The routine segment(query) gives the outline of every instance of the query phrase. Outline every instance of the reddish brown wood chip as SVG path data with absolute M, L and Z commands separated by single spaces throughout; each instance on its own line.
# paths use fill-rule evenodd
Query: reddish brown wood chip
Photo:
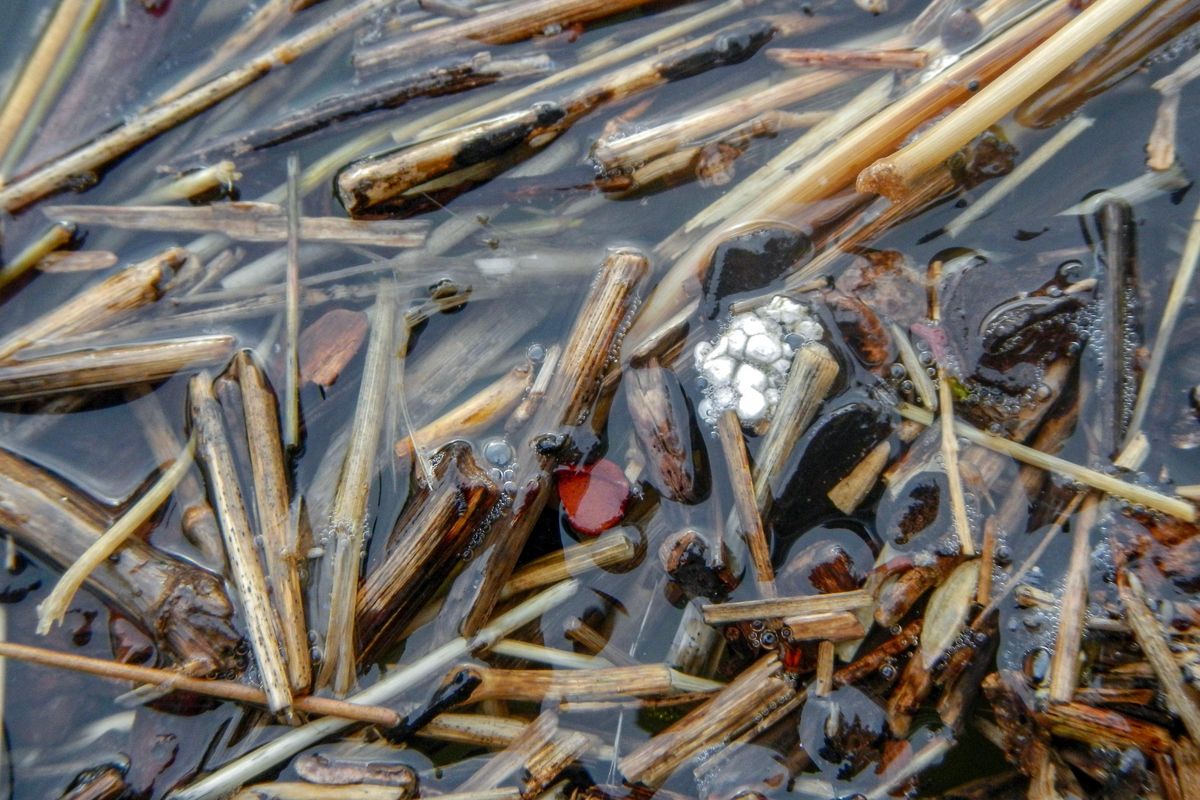
M 344 309 L 334 309 L 324 314 L 301 333 L 298 344 L 301 380 L 306 383 L 311 382 L 326 388 L 334 384 L 342 371 L 359 350 L 367 334 L 368 322 L 365 313 Z

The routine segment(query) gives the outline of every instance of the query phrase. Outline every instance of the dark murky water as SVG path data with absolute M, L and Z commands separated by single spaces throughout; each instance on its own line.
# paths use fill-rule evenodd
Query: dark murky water
M 607 106 L 578 123 L 540 158 L 562 158 L 546 174 L 506 175 L 417 215 L 433 224 L 485 215 L 488 221 L 447 253 L 448 262 L 475 275 L 475 297 L 461 311 L 436 316 L 414 333 L 407 371 L 430 376 L 430 386 L 444 386 L 446 374 L 464 373 L 460 387 L 428 403 L 420 380 L 406 385 L 417 425 L 432 419 L 522 360 L 531 347 L 562 341 L 606 247 L 631 245 L 648 250 L 794 140 L 794 131 L 756 141 L 736 163 L 731 184 L 705 186 L 695 181 L 628 199 L 579 204 L 599 196 L 585 155 L 604 127 L 637 100 Z M 1079 260 L 1071 281 L 1085 280 L 1096 270 L 1087 218 L 1058 214 L 1094 191 L 1118 186 L 1144 173 L 1144 147 L 1159 99 L 1149 86 L 1195 52 L 1191 38 L 1185 38 L 1081 109 L 1096 123 L 981 220 L 952 241 L 940 230 L 992 184 L 953 194 L 869 244 L 874 250 L 900 252 L 918 271 L 949 248 L 969 248 L 981 256 L 958 286 L 966 317 L 979 320 L 1001 302 L 1058 280 L 1067 261 Z M 265 740 L 260 716 L 231 705 L 187 711 L 127 707 L 114 700 L 127 686 L 10 661 L 6 666 L 4 729 L 12 798 L 56 797 L 79 772 L 104 763 L 130 763 L 130 787 L 156 798 L 195 769 L 211 769 Z M 90 49 L 29 152 L 32 163 L 83 142 L 130 115 L 205 57 L 248 14 L 240 1 L 218 0 L 204 4 L 173 3 L 158 17 L 129 1 L 124 27 L 113 2 L 101 13 Z M 877 514 L 880 489 L 849 518 L 824 497 L 833 481 L 891 428 L 854 406 L 878 407 L 873 390 L 883 382 L 904 389 L 886 364 L 872 370 L 855 358 L 835 324 L 828 339 L 849 368 L 789 466 L 795 471 L 771 521 L 774 559 L 784 577 L 787 563 L 814 543 L 838 543 L 850 554 L 854 576 L 865 578 L 887 534 Z M 599 622 L 611 645 L 645 663 L 663 662 L 680 616 L 655 552 L 662 532 L 726 517 L 732 501 L 714 436 L 705 431 L 713 488 L 698 504 L 672 503 L 649 486 L 630 523 L 650 539 L 648 556 L 631 572 L 587 572 L 583 591 L 540 623 L 545 645 L 574 650 L 563 629 L 568 616 Z M 133 400 L 110 392 L 50 421 L 36 403 L 0 407 L 0 445 L 44 467 L 111 507 L 125 505 L 158 466 L 139 428 Z M 155 169 L 215 137 L 274 119 L 355 81 L 348 57 L 354 36 L 345 36 L 145 146 L 107 171 L 95 188 L 50 202 L 122 204 L 161 180 Z M 1200 318 L 1187 303 L 1146 425 L 1152 452 L 1142 471 L 1147 480 L 1200 484 L 1200 464 L 1191 448 L 1200 436 L 1189 393 L 1200 380 L 1200 362 L 1191 351 Z M 16 571 L 2 575 L 9 640 L 110 659 L 110 614 L 91 594 L 79 593 L 64 625 L 45 638 L 34 635 L 35 609 L 59 574 L 33 556 L 21 554 Z M 1189 184 L 1134 205 L 1145 330 L 1152 337 L 1197 199 Z M 257 199 L 283 185 L 288 154 L 307 166 L 366 131 L 395 129 L 462 98 L 418 99 L 400 108 L 237 159 L 239 197 Z M 360 352 L 327 393 L 308 385 L 301 395 L 307 442 L 296 464 L 296 487 L 307 495 L 332 493 L 318 467 L 353 410 L 363 358 Z M 560 66 L 695 12 L 703 3 L 677 3 L 530 43 L 491 49 L 496 53 L 547 52 Z M 725 97 L 779 70 L 762 56 L 648 93 L 653 102 L 634 125 L 648 125 Z M 844 2 L 811 9 L 829 23 L 814 33 L 777 39 L 775 46 L 828 46 L 902 27 L 921 9 L 913 1 L 873 17 Z M 36 274 L 4 292 L 0 334 L 14 329 L 95 280 L 94 274 Z M 1021 670 L 1037 650 L 1053 646 L 1054 613 L 1032 615 L 1007 601 L 1002 608 L 997 665 Z M 410 491 L 409 464 L 389 463 L 371 489 L 369 570 Z M 627 752 L 670 721 L 676 711 L 586 714 L 569 721 Z M 922 795 L 1004 766 L 999 751 L 971 731 L 922 785 Z M 85 227 L 86 249 L 112 250 L 127 264 L 197 237 Z M 216 317 L 183 332 L 233 332 L 243 346 L 259 347 L 281 386 L 277 318 L 268 315 L 239 321 Z M 418 748 L 388 755 L 419 767 L 455 764 L 431 783 L 450 789 L 482 763 L 480 751 L 422 742 Z M 0 76 L 32 45 L 42 3 L 8 0 Z M 485 362 L 429 365 L 425 359 L 467 331 L 482 331 L 507 344 Z M 376 247 L 330 246 L 305 254 L 301 273 L 309 278 L 392 255 Z M 535 255 L 562 268 L 529 282 L 479 277 L 475 261 Z M 628 465 L 633 422 L 619 392 L 594 452 Z M 1185 176 L 1200 168 L 1200 107 L 1186 88 L 1179 118 L 1178 160 Z M 1084 421 L 1095 408 L 1101 332 L 1077 329 Z M 213 568 L 180 534 L 180 509 L 172 502 L 148 533 L 152 544 Z M 526 554 L 532 558 L 580 538 L 553 507 L 535 530 Z M 37 205 L 2 222 L 6 259 L 45 228 Z M 1003 533 L 1008 563 L 1021 564 L 1047 523 L 1034 507 L 1029 525 Z M 1062 586 L 1070 540 L 1061 536 L 1039 561 L 1039 586 L 1054 593 Z M 153 397 L 183 433 L 187 379 L 180 375 L 155 387 Z M 1021 155 L 1032 151 L 1058 129 L 1032 130 L 1005 119 L 1002 129 Z M 302 199 L 306 215 L 343 215 L 326 178 Z M 804 104 L 802 110 L 836 109 L 875 78 L 868 75 Z M 884 681 L 856 697 L 863 726 L 881 728 Z M 932 708 L 918 712 L 909 736 L 915 750 L 942 726 Z M 1089 461 L 1089 425 L 1079 425 L 1060 453 L 1077 462 Z M 405 267 L 418 285 L 434 285 L 445 273 L 444 260 Z M 689 356 L 680 359 L 679 382 L 693 406 L 703 398 Z M 856 779 L 834 784 L 845 797 L 871 787 L 869 763 Z M 278 249 L 273 244 L 237 244 L 242 265 Z M 798 10 L 797 3 L 767 2 L 741 14 L 745 17 Z M 688 768 L 666 785 L 689 796 L 698 792 Z M 582 765 L 598 783 L 610 774 L 610 763 L 587 758 Z M 430 645 L 432 624 L 409 641 L 404 658 Z M 328 11 L 319 7 L 297 16 L 279 36 Z M 754 598 L 753 580 L 744 580 L 730 599 Z M 798 579 L 781 594 L 810 594 L 814 587 Z M 833 779 L 831 762 L 805 776 Z M 477 90 L 486 99 L 520 84 Z M 306 310 L 305 326 L 328 308 Z M 364 275 L 347 282 L 367 287 L 374 278 Z M 477 445 L 503 431 L 493 430 L 474 438 Z M 656 277 L 671 264 L 653 262 Z M 278 271 L 260 284 L 282 282 Z

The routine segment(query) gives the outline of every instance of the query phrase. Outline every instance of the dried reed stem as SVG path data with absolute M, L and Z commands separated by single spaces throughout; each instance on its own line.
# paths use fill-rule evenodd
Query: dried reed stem
M 113 160 L 195 116 L 265 76 L 274 69 L 288 64 L 357 24 L 371 14 L 389 5 L 393 0 L 361 0 L 299 32 L 261 54 L 167 103 L 146 110 L 109 132 L 59 159 L 53 161 L 0 191 L 0 207 L 13 212 L 66 186 L 73 176 L 99 170 Z
M 60 0 L 19 77 L 8 93 L 0 113 L 0 161 L 4 161 L 17 133 L 33 107 L 48 75 L 52 70 L 79 19 L 84 15 L 88 0 Z
M 236 343 L 233 336 L 215 335 L 131 345 L 101 347 L 90 351 L 73 352 L 13 362 L 7 365 L 0 365 L 0 400 L 7 401 L 45 397 L 71 392 L 88 392 L 163 380 L 185 370 L 226 364 Z
M 272 711 L 290 714 L 292 699 L 278 639 L 279 622 L 270 603 L 266 580 L 255 549 L 254 536 L 246 512 L 238 482 L 232 453 L 214 392 L 212 376 L 204 371 L 189 381 L 189 401 L 192 426 L 200 462 L 203 467 L 224 540 L 233 582 L 240 595 L 255 656 Z
M 174 462 L 132 507 L 119 519 L 76 560 L 58 580 L 48 596 L 37 606 L 38 620 L 37 633 L 47 635 L 54 624 L 62 624 L 74 596 L 94 569 L 110 557 L 168 499 L 193 463 L 195 436 L 189 440 Z
M 236 181 L 243 177 L 232 160 L 224 160 L 205 167 L 178 175 L 167 183 L 153 188 L 131 201 L 136 204 L 154 204 L 186 200 L 217 190 L 232 191 Z
M 512 639 L 505 639 L 495 644 L 489 651 L 493 654 L 563 669 L 599 669 L 614 666 L 611 662 L 596 656 L 578 653 Z
M 631 561 L 640 554 L 640 543 L 628 529 L 617 529 L 605 533 L 598 537 L 569 546 L 530 561 L 514 572 L 501 591 L 499 599 L 503 600 L 525 592 L 535 590 L 593 569 L 609 569 Z
M 800 347 L 794 354 L 786 383 L 766 434 L 758 449 L 754 474 L 754 488 L 758 509 L 765 511 L 788 459 L 798 442 L 810 425 L 840 374 L 840 367 L 826 347 L 817 342 Z
M 87 288 L 63 304 L 13 331 L 0 341 L 0 361 L 9 359 L 16 352 L 35 343 L 66 335 L 95 331 L 124 317 L 134 310 L 158 298 L 160 282 L 186 260 L 187 252 L 178 248 L 169 248 L 161 253 L 124 269 L 103 281 Z
M 724 688 L 724 684 L 680 673 L 662 664 L 640 665 L 562 670 L 554 669 L 494 669 L 465 665 L 454 670 L 454 676 L 467 676 L 478 684 L 469 697 L 471 703 L 489 700 L 503 700 L 531 702 L 605 700 L 633 697 L 655 697 L 675 694 L 713 692 Z
M 857 187 L 860 192 L 879 193 L 895 200 L 912 191 L 918 181 L 984 130 L 996 123 L 1150 4 L 1151 0 L 1097 0 L 1033 51 L 981 89 L 959 107 L 922 134 L 919 138 L 890 157 L 877 161 L 865 169 L 858 178 Z
M 929 59 L 929 52 L 917 49 L 832 49 L 810 48 L 770 48 L 764 52 L 768 58 L 783 66 L 798 67 L 819 67 L 829 69 L 924 69 Z
M 528 599 L 495 619 L 471 638 L 459 637 L 427 653 L 408 665 L 399 667 L 348 701 L 365 705 L 389 702 L 422 681 L 435 675 L 471 652 L 488 647 L 507 635 L 569 599 L 578 590 L 578 583 L 572 580 L 564 582 Z M 349 723 L 327 718 L 297 728 L 223 766 L 203 778 L 168 795 L 175 800 L 214 800 L 231 792 L 252 778 L 268 770 L 306 748 L 345 729 Z
M 250 351 L 242 351 L 235 357 L 235 367 L 241 392 L 249 454 L 252 468 L 257 528 L 262 537 L 266 573 L 272 587 L 272 603 L 282 628 L 282 642 L 291 686 L 296 693 L 306 691 L 311 681 L 311 668 L 303 599 L 299 571 L 302 555 L 299 551 L 298 532 L 292 527 L 288 493 L 288 478 L 274 392 L 265 373 Z
M 320 784 L 303 781 L 279 781 L 252 785 L 241 789 L 231 796 L 231 800 L 410 800 L 414 795 L 413 787 L 401 787 L 369 783 L 343 784 Z M 519 794 L 514 790 L 503 791 L 495 790 L 486 797 L 472 797 L 468 800 L 517 800 Z
M 1177 497 L 1172 497 L 1144 487 L 1127 483 L 1117 478 L 1001 437 L 992 435 L 959 421 L 955 427 L 956 434 L 969 441 L 1027 464 L 1070 478 L 1107 494 L 1149 507 L 1185 521 L 1193 522 L 1197 520 L 1196 506 Z M 901 403 L 898 409 L 902 416 L 928 426 L 934 422 L 932 415 L 922 408 Z
M 0 266 L 0 290 L 25 274 L 46 256 L 71 242 L 78 230 L 74 224 L 60 221 L 53 224 L 40 236 L 15 255 L 12 259 Z
M 874 605 L 875 601 L 870 592 L 859 590 L 806 596 L 777 598 L 702 605 L 701 609 L 705 623 L 719 625 L 761 619 L 783 619 L 835 612 L 850 611 Z
M 734 506 L 738 522 L 738 528 L 747 545 L 757 584 L 763 597 L 773 597 L 776 592 L 774 585 L 774 573 L 768 541 L 761 517 L 747 450 L 740 421 L 734 409 L 726 409 L 718 420 L 717 429 L 733 494 Z M 723 559 L 722 542 L 718 541 L 714 546 L 714 557 L 719 560 Z
M 1066 702 L 1071 699 L 1077 686 L 1080 668 L 1079 661 L 1088 602 L 1088 576 L 1091 566 L 1090 537 L 1097 521 L 1100 498 L 1092 492 L 1085 499 L 1073 525 L 1071 554 L 1067 570 L 1067 581 L 1063 593 L 1062 605 L 1056 641 L 1050 668 L 1049 697 L 1052 702 Z
M 83 672 L 117 680 L 124 680 L 238 702 L 262 706 L 268 706 L 267 694 L 258 689 L 236 681 L 194 678 L 180 672 L 115 662 L 6 642 L 0 642 L 0 657 L 17 659 L 46 666 Z M 316 697 L 302 697 L 294 700 L 294 707 L 301 712 L 393 727 L 401 722 L 400 715 L 388 708 Z
M 424 243 L 428 222 L 397 220 L 366 221 L 345 219 L 338 217 L 301 217 L 298 211 L 293 215 L 290 202 L 286 209 L 274 203 L 237 201 L 215 203 L 203 206 L 62 205 L 45 207 L 46 216 L 87 224 L 98 224 L 133 230 L 178 231 L 193 233 L 217 233 L 234 240 L 257 242 L 289 242 L 293 216 L 299 225 L 297 235 L 306 242 L 323 241 L 397 248 L 419 247 Z
M 396 298 L 393 292 L 382 290 L 372 313 L 372 327 L 350 441 L 347 447 L 328 522 L 321 536 L 321 542 L 326 549 L 324 565 L 327 582 L 322 583 L 330 596 L 329 613 L 324 630 L 324 655 L 317 678 L 317 686 L 332 686 L 335 692 L 343 695 L 352 689 L 356 678 L 355 600 L 364 546 L 367 503 L 383 421 L 394 358 L 393 347 L 396 319 Z

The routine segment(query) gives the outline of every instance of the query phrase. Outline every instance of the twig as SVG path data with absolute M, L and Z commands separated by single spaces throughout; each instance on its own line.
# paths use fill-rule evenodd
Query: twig
M 213 388 L 212 376 L 205 372 L 191 378 L 189 385 L 190 414 L 200 462 L 203 466 L 226 547 L 233 583 L 237 586 L 245 613 L 255 657 L 261 671 L 271 711 L 290 714 L 292 699 L 277 637 L 279 623 L 270 604 L 266 580 L 255 550 L 254 538 L 239 489 L 232 455 Z
M 262 706 L 268 706 L 268 698 L 264 692 L 251 686 L 233 681 L 195 678 L 179 672 L 97 659 L 7 642 L 0 642 L 0 656 L 17 659 L 52 667 L 78 671 L 118 680 L 125 680 L 213 697 Z M 393 727 L 401 721 L 400 715 L 387 708 L 317 697 L 300 697 L 293 702 L 297 711 Z
M 301 441 L 299 397 L 300 386 L 299 363 L 299 331 L 301 319 L 299 273 L 299 244 L 303 223 L 300 218 L 298 187 L 299 161 L 297 156 L 293 154 L 287 160 L 287 229 L 285 304 L 285 381 L 282 420 L 282 437 L 285 450 L 293 451 L 300 447 Z
M 233 161 L 224 160 L 196 170 L 184 172 L 163 185 L 154 187 L 134 199 L 130 204 L 154 204 L 191 199 L 218 190 L 232 192 L 235 182 L 242 177 Z
M 849 611 L 874 605 L 875 601 L 869 592 L 854 589 L 853 591 L 794 597 L 776 598 L 702 605 L 701 609 L 705 623 L 716 625 L 760 619 L 779 619 L 834 612 Z
M 726 409 L 718 420 L 717 429 L 732 489 L 735 511 L 740 531 L 747 545 L 757 584 L 764 597 L 774 597 L 774 572 L 768 543 L 756 495 L 754 482 L 740 420 L 735 409 Z M 714 544 L 714 556 L 719 561 L 722 557 L 722 541 Z
M 955 427 L 956 434 L 969 441 L 1036 467 L 1062 475 L 1085 484 L 1100 491 L 1190 522 L 1196 521 L 1197 513 L 1194 505 L 1177 497 L 1171 497 L 1145 487 L 1127 483 L 1119 479 L 998 436 L 989 434 L 957 420 Z M 901 404 L 898 409 L 902 416 L 928 426 L 934 422 L 931 414 L 924 409 L 906 404 Z
M 219 233 L 234 240 L 273 242 L 289 241 L 292 212 L 272 203 L 254 202 L 222 202 L 204 206 L 137 206 L 71 205 L 49 206 L 44 209 L 45 215 L 86 224 L 99 224 L 134 230 L 179 231 L 198 233 Z M 330 241 L 348 244 L 402 248 L 418 247 L 423 244 L 428 226 L 425 222 L 400 220 L 358 221 L 332 217 L 300 217 L 297 206 L 298 236 L 306 241 Z
M 1147 158 L 1146 163 L 1148 168 L 1157 171 L 1167 170 L 1176 163 L 1176 142 L 1178 118 L 1181 97 L 1179 92 L 1163 92 L 1155 118 L 1155 122 L 1146 145 Z
M 89 392 L 163 380 L 185 370 L 193 370 L 225 364 L 234 350 L 234 336 L 214 335 L 130 345 L 103 347 L 94 350 L 46 356 L 0 365 L 0 402 L 52 396 L 72 392 Z
M 382 422 L 394 359 L 393 347 L 397 299 L 391 291 L 381 291 L 372 315 L 372 329 L 354 421 L 329 519 L 320 540 L 327 551 L 323 561 L 326 579 L 322 584 L 330 596 L 329 614 L 324 629 L 324 655 L 317 678 L 317 686 L 331 685 L 338 694 L 349 693 L 356 679 L 355 597 L 364 545 L 367 504 L 379 441 L 383 427 Z
M 641 546 L 628 529 L 615 529 L 593 539 L 569 546 L 531 561 L 514 572 L 501 591 L 500 599 L 504 600 L 527 591 L 532 591 L 593 569 L 608 569 L 629 563 L 640 554 Z
M 452 673 L 456 679 L 464 678 L 477 684 L 467 701 L 471 703 L 497 699 L 528 702 L 606 700 L 630 697 L 654 697 L 672 694 L 713 692 L 725 688 L 722 683 L 680 673 L 662 664 L 640 664 L 632 666 L 624 666 L 562 670 L 556 669 L 493 669 L 466 665 L 456 668 Z
M 262 537 L 266 573 L 272 585 L 272 603 L 282 628 L 282 641 L 291 687 L 298 692 L 306 691 L 311 681 L 310 653 L 299 572 L 301 557 L 296 531 L 290 523 L 287 473 L 274 393 L 263 370 L 249 351 L 242 351 L 235 357 L 235 368 L 241 392 L 249 454 L 252 468 L 257 528 Z
M 817 67 L 837 69 L 924 69 L 930 56 L 926 51 L 917 49 L 830 49 L 808 48 L 770 48 L 764 52 L 768 58 L 784 66 L 799 67 Z
M 921 177 L 948 158 L 982 131 L 997 122 L 1148 5 L 1152 0 L 1097 0 L 1028 55 L 981 89 L 961 106 L 926 131 L 914 142 L 888 158 L 876 162 L 861 172 L 857 185 L 858 191 L 879 193 L 897 200 L 914 188 Z
M 566 601 L 578 590 L 578 583 L 572 580 L 557 585 L 531 598 L 496 618 L 471 638 L 459 637 L 427 653 L 409 665 L 398 668 L 348 701 L 357 704 L 376 704 L 389 702 L 416 684 L 438 673 L 473 651 L 490 646 L 513 631 Z M 346 728 L 350 724 L 342 720 L 324 719 L 292 730 L 227 764 L 203 778 L 168 795 L 175 800 L 215 800 L 302 750 Z
M 73 223 L 60 221 L 53 224 L 40 236 L 15 255 L 12 259 L 0 266 L 0 290 L 18 279 L 35 266 L 46 256 L 71 242 L 78 230 Z

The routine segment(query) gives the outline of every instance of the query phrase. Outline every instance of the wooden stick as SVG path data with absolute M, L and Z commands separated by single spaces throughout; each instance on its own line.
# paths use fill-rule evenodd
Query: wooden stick
M 266 580 L 255 550 L 254 538 L 237 481 L 233 458 L 213 388 L 212 376 L 205 372 L 193 377 L 189 383 L 189 400 L 192 426 L 197 443 L 197 448 L 223 535 L 234 585 L 238 588 L 246 618 L 252 645 L 272 711 L 290 714 L 292 698 L 277 636 L 279 623 L 270 604 Z
M 615 133 L 598 140 L 592 150 L 592 158 L 606 173 L 626 171 L 677 150 L 684 145 L 739 124 L 766 112 L 796 104 L 848 82 L 853 76 L 847 73 L 835 71 L 815 71 L 773 85 L 761 90 L 688 113 L 676 119 L 629 134 Z
M 506 6 L 425 32 L 409 35 L 354 54 L 353 63 L 357 70 L 372 70 L 431 54 L 472 45 L 475 40 L 497 45 L 516 42 L 538 33 L 551 25 L 566 25 L 575 22 L 585 22 L 626 11 L 644 4 L 649 0 L 529 0 L 517 6 Z
M 415 661 L 391 672 L 367 689 L 357 694 L 349 702 L 365 705 L 389 702 L 423 680 L 435 675 L 471 652 L 490 646 L 513 631 L 567 601 L 578 590 L 578 583 L 572 580 L 557 585 L 529 599 L 495 619 L 471 638 L 458 637 L 425 654 Z M 234 760 L 190 785 L 175 790 L 167 796 L 177 800 L 214 800 L 231 792 L 252 778 L 268 770 L 306 748 L 345 729 L 349 722 L 327 718 L 294 729 Z
M 760 619 L 780 619 L 854 610 L 874 605 L 875 601 L 869 592 L 861 590 L 805 596 L 766 599 L 702 605 L 701 609 L 705 622 L 711 625 L 718 625 Z
M 610 661 L 600 657 L 554 648 L 513 639 L 506 639 L 496 643 L 490 650 L 493 654 L 563 669 L 600 669 L 614 666 Z
M 917 140 L 888 158 L 877 161 L 860 174 L 857 184 L 859 192 L 880 193 L 892 199 L 899 199 L 912 190 L 921 178 L 981 132 L 997 122 L 1139 12 L 1150 4 L 1151 0 L 1097 0 L 1028 55 L 972 96 L 962 105 L 922 134 Z
M 394 444 L 394 453 L 397 459 L 404 459 L 413 454 L 412 445 L 413 438 L 427 448 L 435 448 L 453 438 L 474 435 L 513 410 L 519 402 L 529 382 L 530 371 L 527 365 L 522 364 L 513 368 L 495 381 L 436 419 L 418 429 L 410 435 L 396 440 Z
M 85 224 L 99 224 L 134 230 L 179 231 L 194 233 L 219 233 L 235 240 L 258 242 L 285 242 L 289 240 L 289 214 L 277 204 L 260 202 L 222 202 L 204 206 L 137 206 L 69 205 L 49 206 L 44 209 L 45 215 Z M 359 221 L 334 217 L 300 217 L 299 237 L 307 241 L 323 241 L 400 248 L 420 247 L 424 242 L 429 223 L 403 220 Z
M 641 551 L 640 543 L 629 529 L 618 528 L 607 532 L 598 537 L 569 546 L 530 561 L 514 572 L 501 591 L 500 600 L 508 599 L 516 595 L 544 587 L 592 569 L 608 569 L 625 564 L 638 557 Z
M 195 116 L 265 76 L 274 69 L 288 64 L 357 24 L 371 14 L 389 5 L 393 0 L 361 0 L 302 30 L 260 55 L 193 89 L 176 99 L 145 111 L 73 152 L 44 166 L 0 191 L 0 207 L 11 212 L 30 204 L 64 187 L 76 175 L 99 170 L 115 159 Z
M 46 256 L 71 242 L 78 230 L 74 224 L 60 221 L 53 224 L 40 236 L 28 245 L 9 261 L 0 267 L 0 290 L 21 277 L 40 262 Z
M 831 69 L 886 69 L 917 70 L 925 68 L 930 57 L 927 51 L 916 49 L 832 49 L 810 48 L 770 48 L 765 51 L 766 57 L 780 65 L 794 67 L 817 67 Z
M 37 633 L 47 635 L 54 624 L 62 624 L 74 596 L 91 573 L 125 543 L 171 495 L 193 463 L 195 440 L 193 435 L 173 463 L 144 495 L 76 560 L 59 579 L 48 596 L 37 606 L 38 618 Z
M 292 527 L 288 493 L 288 477 L 285 463 L 275 395 L 266 375 L 250 351 L 243 350 L 235 357 L 235 368 L 241 391 L 247 441 L 253 476 L 257 529 L 262 537 L 266 574 L 272 586 L 272 603 L 282 628 L 282 641 L 291 687 L 296 692 L 305 692 L 311 681 L 311 662 L 299 568 L 302 556 L 299 551 L 298 532 Z
M 1051 703 L 1036 717 L 1052 734 L 1094 746 L 1099 743 L 1118 748 L 1136 748 L 1147 754 L 1166 753 L 1173 748 L 1172 736 L 1166 728 L 1108 709 L 1100 709 L 1077 701 Z
M 493 669 L 468 665 L 457 667 L 451 672 L 455 677 L 466 676 L 469 680 L 479 682 L 467 701 L 472 703 L 495 699 L 528 702 L 603 700 L 632 697 L 652 697 L 676 694 L 719 691 L 725 686 L 721 683 L 680 673 L 662 664 L 625 666 L 563 670 L 555 669 Z
M 394 355 L 392 351 L 396 320 L 396 299 L 392 292 L 381 292 L 372 314 L 372 329 L 354 421 L 329 519 L 321 536 L 321 542 L 327 551 L 323 562 L 330 600 L 329 613 L 324 630 L 324 654 L 317 680 L 317 686 L 331 685 L 339 695 L 351 691 L 356 679 L 355 599 L 364 543 L 367 505 L 378 447 Z
M 776 592 L 774 585 L 774 573 L 769 546 L 759 509 L 752 472 L 740 422 L 735 409 L 726 409 L 719 418 L 717 429 L 733 493 L 734 505 L 740 531 L 748 547 L 759 591 L 765 597 L 773 597 Z M 717 559 L 722 558 L 722 542 L 718 541 L 714 546 L 714 554 Z
M 8 642 L 0 642 L 0 656 L 62 669 L 69 669 L 109 678 L 163 687 L 173 691 L 182 691 L 266 707 L 269 700 L 264 692 L 254 687 L 233 681 L 195 678 L 180 672 L 103 660 Z M 393 727 L 402 721 L 399 714 L 386 708 L 317 697 L 301 697 L 294 700 L 294 707 L 301 712 Z
M 11 332 L 0 341 L 0 361 L 8 359 L 16 352 L 34 343 L 67 335 L 97 330 L 128 315 L 132 311 L 156 299 L 159 293 L 158 285 L 168 275 L 168 271 L 178 268 L 186 260 L 187 252 L 178 248 L 169 248 L 160 254 L 126 268 L 103 281 L 87 288 L 65 303 Z
M 986 433 L 958 420 L 955 429 L 956 433 L 970 442 L 1009 456 L 1024 463 L 1071 478 L 1100 491 L 1136 504 L 1141 504 L 1191 523 L 1197 519 L 1196 507 L 1187 501 L 1140 486 L 1127 483 L 1115 477 L 1085 467 L 1004 438 Z M 908 404 L 901 404 L 898 409 L 902 416 L 925 425 L 933 424 L 933 416 L 925 410 Z
M 232 353 L 235 341 L 233 336 L 215 335 L 140 344 L 103 347 L 94 350 L 47 356 L 0 365 L 0 400 L 7 401 L 53 396 L 73 392 L 89 392 L 163 380 L 180 372 L 225 364 Z
M 781 666 L 774 653 L 763 657 L 705 703 L 622 758 L 618 767 L 628 783 L 656 787 L 696 753 L 716 743 L 730 739 L 755 723 L 755 716 L 774 704 L 775 708 L 791 699 L 796 693 L 781 676 Z

